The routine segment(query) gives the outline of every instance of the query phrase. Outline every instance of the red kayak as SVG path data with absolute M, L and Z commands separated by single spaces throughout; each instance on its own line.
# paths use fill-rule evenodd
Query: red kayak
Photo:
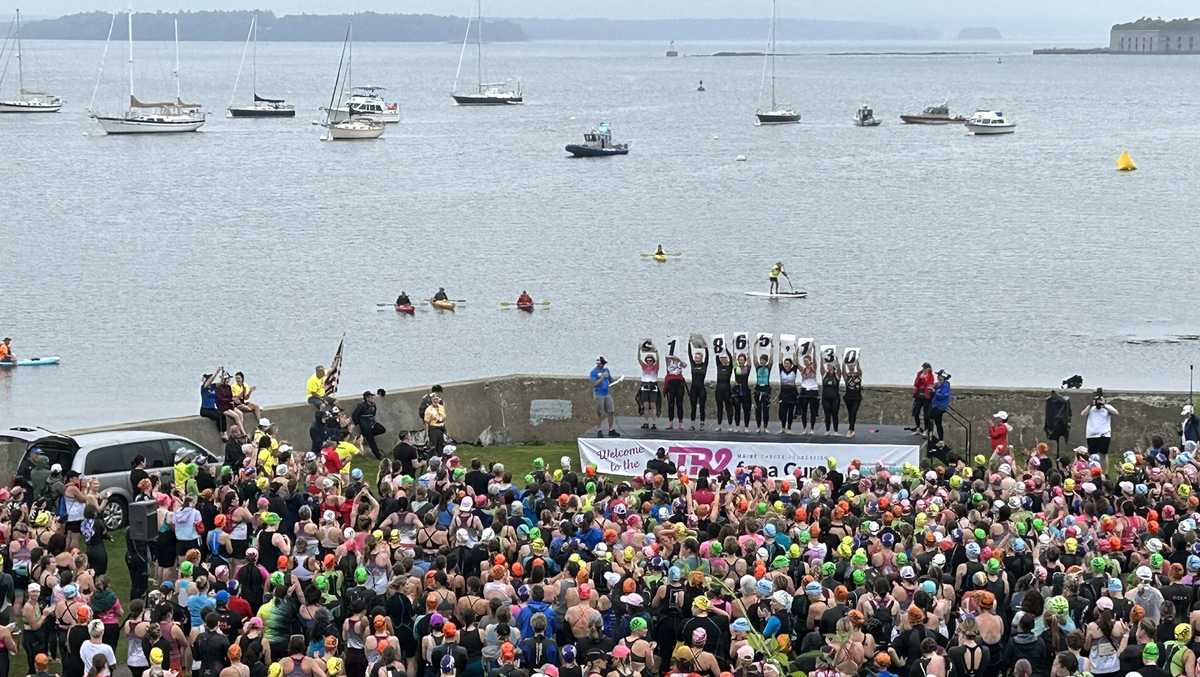
M 534 308 L 534 304 L 532 302 L 528 303 L 517 303 L 516 306 L 518 309 L 527 312 L 533 312 Z
M 402 313 L 410 315 L 415 315 L 415 309 L 413 305 L 409 304 L 396 304 L 395 307 L 396 312 Z

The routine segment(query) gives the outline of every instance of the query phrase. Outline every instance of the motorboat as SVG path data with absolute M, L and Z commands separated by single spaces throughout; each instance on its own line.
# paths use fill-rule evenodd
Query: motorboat
M 854 119 L 855 125 L 859 127 L 873 127 L 878 126 L 882 123 L 881 119 L 875 117 L 873 110 L 868 105 L 864 104 L 856 111 Z
M 239 66 L 229 104 L 227 108 L 227 116 L 233 118 L 270 118 L 295 117 L 295 107 L 283 99 L 263 97 L 257 94 L 257 12 L 252 18 L 246 44 L 243 49 L 242 62 Z M 251 47 L 251 86 L 252 100 L 251 104 L 235 105 L 234 100 L 236 96 L 246 55 L 247 47 Z
M 1010 134 L 1015 132 L 1016 124 L 1010 120 L 1000 111 L 984 111 L 980 110 L 973 115 L 964 123 L 969 134 L 976 135 L 995 135 Z
M 384 123 L 395 124 L 400 122 L 400 107 L 398 103 L 385 101 L 383 94 L 387 88 L 375 86 L 356 86 L 351 89 L 350 95 L 345 104 L 332 110 L 331 119 L 335 122 L 340 122 L 348 120 L 352 117 L 369 117 Z
M 134 74 L 133 47 L 133 11 L 127 14 L 127 34 L 129 46 L 129 74 L 130 90 L 128 108 L 123 115 L 101 115 L 92 111 L 91 115 L 108 135 L 124 134 L 177 133 L 195 132 L 206 123 L 206 115 L 199 104 L 184 102 L 181 95 L 178 30 L 178 20 L 174 21 L 175 35 L 175 66 L 176 96 L 173 101 L 143 102 L 136 97 L 133 90 Z
M 900 115 L 900 119 L 907 124 L 941 125 L 952 124 L 957 124 L 965 122 L 965 117 L 951 115 L 947 102 L 942 104 L 926 107 L 922 113 L 916 114 L 904 114 Z
M 629 150 L 628 144 L 613 144 L 611 130 L 607 123 L 601 123 L 598 127 L 584 134 L 584 143 L 567 145 L 565 150 L 575 157 L 605 157 L 628 154 Z
M 16 98 L 0 100 L 0 113 L 49 113 L 58 112 L 64 103 L 60 97 L 43 92 L 26 89 L 24 73 L 25 67 L 22 47 L 20 13 L 17 9 L 15 21 L 15 36 L 17 75 L 18 85 Z M 0 70 L 0 84 L 2 84 L 4 72 Z
M 353 44 L 352 37 L 352 22 L 348 22 L 347 29 L 339 64 L 338 75 L 335 81 L 329 105 L 322 109 L 326 114 L 326 120 L 320 124 L 327 132 L 321 139 L 330 141 L 343 140 L 372 140 L 383 136 L 386 126 L 384 121 L 368 115 L 359 115 L 357 106 L 349 105 L 343 107 L 341 98 L 345 93 L 345 86 L 349 84 L 349 80 L 352 69 Z M 339 110 L 344 113 L 344 118 L 338 119 Z M 352 95 L 348 102 L 354 100 Z M 378 88 L 364 88 L 370 90 Z
M 458 106 L 496 106 L 519 105 L 523 103 L 523 95 L 519 79 L 514 89 L 506 82 L 486 82 L 484 73 L 482 0 L 477 0 L 477 12 L 474 18 L 476 26 L 476 91 L 469 90 L 459 91 L 460 77 L 471 31 L 472 20 L 468 19 L 467 26 L 451 96 Z
M 764 88 L 765 86 L 766 74 L 769 69 L 770 95 L 770 106 L 765 112 L 761 110 L 756 112 L 756 120 L 758 126 L 793 124 L 800 123 L 801 114 L 790 107 L 779 104 L 776 97 L 776 84 L 775 61 L 777 13 L 776 0 L 773 0 L 771 22 L 767 52 L 765 56 L 766 62 L 764 66 Z
M 670 43 L 666 52 L 666 57 L 678 57 L 679 53 L 674 42 L 673 39 Z

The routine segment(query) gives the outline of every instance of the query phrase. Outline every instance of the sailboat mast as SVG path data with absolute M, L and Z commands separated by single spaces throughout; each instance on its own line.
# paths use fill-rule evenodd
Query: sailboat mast
M 181 92 L 180 67 L 180 57 L 178 31 L 178 20 L 177 17 L 174 21 L 175 55 L 175 68 L 174 73 L 177 89 L 177 101 L 182 101 Z
M 133 50 L 133 14 L 132 3 L 130 3 L 127 18 L 128 57 L 129 90 L 131 102 L 134 95 L 134 74 L 133 65 L 134 61 Z
M 255 98 L 257 96 L 256 79 L 256 64 L 257 42 L 257 12 L 255 12 L 252 18 L 252 25 L 251 30 L 253 38 L 252 55 L 252 94 Z
M 777 110 L 776 97 L 776 84 L 775 63 L 776 41 L 777 5 L 777 0 L 772 0 L 772 17 L 770 35 L 770 43 L 769 50 L 770 54 L 771 84 L 771 110 Z
M 483 29 L 482 6 L 482 0 L 477 0 L 477 15 L 478 19 L 477 24 L 477 74 L 478 90 L 482 93 L 484 89 L 484 84 L 482 60 L 482 37 Z
M 21 39 L 20 10 L 16 9 L 16 35 L 17 57 L 18 79 L 19 85 L 18 96 L 24 95 L 23 70 Z

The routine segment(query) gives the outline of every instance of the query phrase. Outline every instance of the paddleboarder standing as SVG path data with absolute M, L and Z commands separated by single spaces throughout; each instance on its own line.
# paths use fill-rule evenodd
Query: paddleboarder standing
M 772 267 L 769 273 L 770 286 L 769 291 L 772 294 L 779 294 L 779 278 L 781 275 L 790 281 L 784 267 L 782 262 L 776 262 Z

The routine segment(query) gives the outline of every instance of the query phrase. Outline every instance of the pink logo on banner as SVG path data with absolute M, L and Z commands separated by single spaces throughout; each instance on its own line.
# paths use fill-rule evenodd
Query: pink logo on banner
M 734 458 L 732 449 L 722 447 L 714 450 L 708 447 L 692 446 L 670 446 L 667 453 L 673 457 L 680 471 L 693 475 L 697 474 L 700 469 L 706 468 L 713 473 L 718 473 L 728 467 Z

